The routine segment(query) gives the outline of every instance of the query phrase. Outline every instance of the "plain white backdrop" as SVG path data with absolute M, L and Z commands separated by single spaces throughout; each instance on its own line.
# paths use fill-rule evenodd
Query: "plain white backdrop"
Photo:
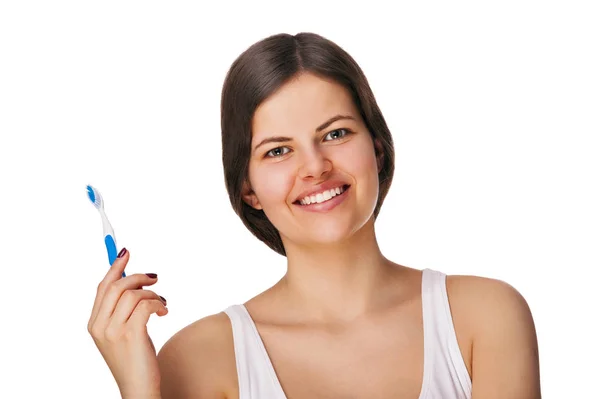
M 104 196 L 106 213 L 115 230 L 118 248 L 127 247 L 132 252 L 127 274 L 157 272 L 160 281 L 150 288 L 168 299 L 169 314 L 162 318 L 152 315 L 148 328 L 158 350 L 177 331 L 198 319 L 250 298 L 273 284 L 285 273 L 285 260 L 252 236 L 231 209 L 224 185 L 220 141 L 220 89 L 229 65 L 251 44 L 273 33 L 313 31 L 337 42 L 356 59 L 365 72 L 395 139 L 397 163 L 394 182 L 376 225 L 382 251 L 391 260 L 416 268 L 433 268 L 449 274 L 472 274 L 505 280 L 521 292 L 532 309 L 539 340 L 543 398 L 591 397 L 597 393 L 600 350 L 598 283 L 600 260 L 600 14 L 595 1 L 411 2 L 367 2 L 226 2 L 203 5 L 199 2 L 111 1 L 0 2 L 0 293 L 3 304 L 0 319 L 0 398 L 117 398 L 118 388 L 86 329 L 97 285 L 108 269 L 100 217 L 87 198 L 85 186 L 92 183 Z

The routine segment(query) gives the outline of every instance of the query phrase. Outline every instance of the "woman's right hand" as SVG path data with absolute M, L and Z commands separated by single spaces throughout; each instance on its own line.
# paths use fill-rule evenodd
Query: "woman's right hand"
M 123 398 L 131 397 L 160 398 L 160 374 L 155 348 L 147 331 L 147 323 L 151 314 L 155 313 L 159 316 L 167 315 L 166 300 L 150 290 L 145 290 L 141 287 L 157 283 L 156 275 L 134 274 L 121 278 L 129 258 L 129 253 L 124 247 L 99 285 L 88 326 L 88 330 L 112 373 L 117 383 Z

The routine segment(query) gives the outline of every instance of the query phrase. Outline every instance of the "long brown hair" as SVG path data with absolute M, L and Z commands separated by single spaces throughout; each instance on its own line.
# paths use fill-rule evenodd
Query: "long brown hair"
M 278 253 L 285 256 L 285 251 L 279 232 L 268 219 L 262 210 L 257 210 L 248 205 L 242 198 L 242 191 L 244 183 L 248 177 L 248 167 L 251 149 L 253 115 L 258 106 L 283 85 L 300 72 L 307 72 L 333 80 L 345 87 L 351 95 L 372 137 L 381 143 L 383 152 L 383 162 L 379 175 L 379 196 L 374 212 L 376 219 L 393 179 L 395 161 L 392 137 L 366 78 L 355 60 L 343 49 L 328 39 L 313 33 L 299 33 L 295 35 L 287 34 L 278 34 L 270 36 L 252 45 L 235 60 L 229 70 L 223 86 L 221 104 L 222 156 L 226 186 L 232 206 L 247 228 L 259 239 Z

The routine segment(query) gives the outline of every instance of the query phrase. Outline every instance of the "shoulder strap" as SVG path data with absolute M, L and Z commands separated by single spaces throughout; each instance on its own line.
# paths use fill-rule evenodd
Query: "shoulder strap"
M 232 327 L 238 379 L 240 399 L 255 399 L 270 398 L 277 399 L 285 397 L 263 343 L 252 319 L 246 309 L 243 305 L 234 305 L 229 307 L 224 311 L 230 318 Z
M 431 379 L 430 389 L 445 395 L 444 397 L 470 398 L 471 392 L 471 382 L 459 348 L 449 304 L 446 286 L 446 274 L 430 269 L 423 269 L 422 286 L 423 321 L 425 348 L 425 377 Z

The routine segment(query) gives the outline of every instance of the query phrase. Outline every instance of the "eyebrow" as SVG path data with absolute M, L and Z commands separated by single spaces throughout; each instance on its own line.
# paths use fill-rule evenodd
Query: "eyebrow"
M 339 120 L 345 120 L 343 119 L 352 120 L 357 120 L 353 116 L 349 115 L 339 115 L 339 114 L 330 118 L 315 129 L 316 133 L 320 132 L 325 129 L 333 123 Z M 292 139 L 288 137 L 282 136 L 274 136 L 263 139 L 260 143 L 255 146 L 253 152 L 263 145 L 270 143 L 279 143 L 292 141 Z

